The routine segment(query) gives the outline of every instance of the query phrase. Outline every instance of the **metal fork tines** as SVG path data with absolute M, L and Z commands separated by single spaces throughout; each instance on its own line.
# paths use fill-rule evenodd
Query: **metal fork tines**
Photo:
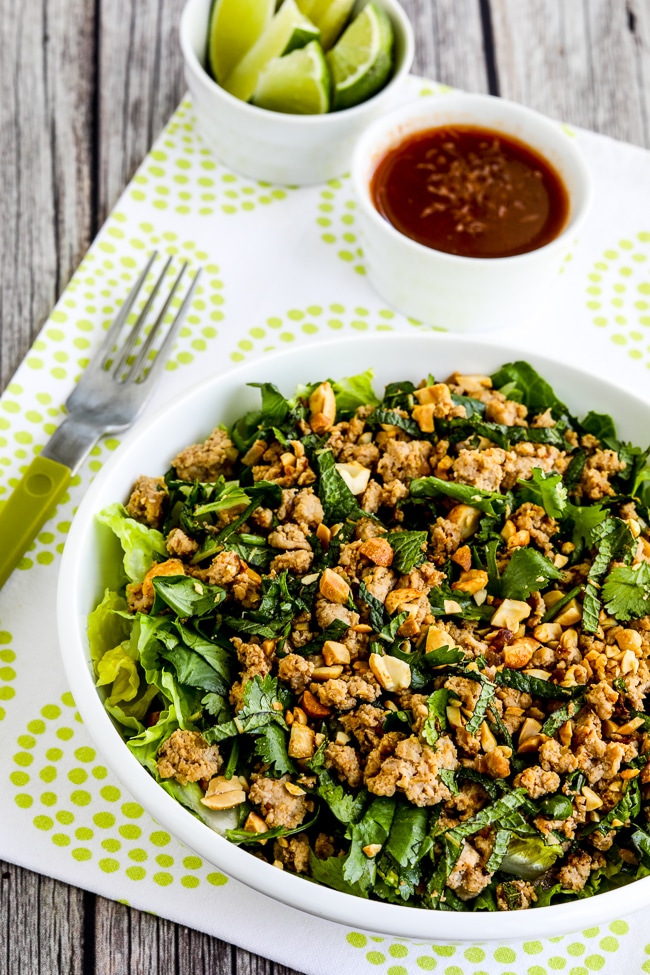
M 128 322 L 139 297 L 145 293 L 145 286 L 158 254 L 154 251 L 119 310 L 104 339 L 65 404 L 69 414 L 41 453 L 76 470 L 92 446 L 103 433 L 122 431 L 134 422 L 151 395 L 171 352 L 176 335 L 193 299 L 201 271 L 197 271 L 175 315 L 169 320 L 174 298 L 179 294 L 188 264 L 183 263 L 165 297 L 162 288 L 173 259 L 168 258 L 153 284 L 133 323 Z M 156 302 L 159 295 L 163 306 Z

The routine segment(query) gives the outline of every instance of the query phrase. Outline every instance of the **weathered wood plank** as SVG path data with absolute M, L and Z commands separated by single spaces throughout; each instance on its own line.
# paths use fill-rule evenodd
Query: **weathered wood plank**
M 650 107 L 650 10 L 645 0 L 591 0 L 587 3 L 566 3 L 562 0 L 530 0 L 525 5 L 513 0 L 490 0 L 495 41 L 495 57 L 501 95 L 521 102 L 559 119 L 641 145 L 650 146 L 648 122 Z
M 480 7 L 479 0 L 409 0 L 403 3 L 412 20 L 416 38 L 415 72 L 449 85 L 477 92 L 487 92 L 487 76 Z
M 25 0 L 21 3 L 0 0 L 0 16 L 3 53 L 0 59 L 0 164 L 3 182 L 0 197 L 0 251 L 2 258 L 0 300 L 0 321 L 2 325 L 2 347 L 0 351 L 0 386 L 4 387 L 33 340 L 49 310 L 87 248 L 91 238 L 92 104 L 94 69 L 92 55 L 94 24 L 93 8 L 82 0 Z
M 0 861 L 0 972 L 17 975 L 82 975 L 84 955 L 83 933 L 84 929 L 84 893 L 79 890 Z
M 114 0 L 99 4 L 100 14 L 98 37 L 98 128 L 97 219 L 101 224 L 179 101 L 185 88 L 182 72 L 182 61 L 178 39 L 178 24 L 184 0 L 137 0 Z

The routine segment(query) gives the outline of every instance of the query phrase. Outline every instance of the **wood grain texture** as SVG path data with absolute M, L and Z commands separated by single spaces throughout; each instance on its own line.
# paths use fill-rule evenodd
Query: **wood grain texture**
M 524 4 L 516 0 L 490 0 L 495 46 L 495 60 L 501 95 L 526 104 L 556 118 L 644 146 L 650 146 L 650 5 L 644 0 L 630 0 L 626 3 L 609 0 L 587 0 L 583 2 L 559 0 L 529 0 Z
M 90 243 L 92 219 L 92 126 L 91 121 L 94 72 L 92 57 L 94 22 L 86 0 L 27 0 L 17 3 L 5 0 L 0 5 L 2 49 L 0 60 L 0 168 L 2 191 L 0 198 L 0 252 L 2 256 L 0 380 L 3 389 L 40 328 L 48 312 Z
M 5 386 L 88 245 L 184 91 L 177 27 L 182 0 L 0 0 L 0 387 Z M 474 91 L 497 91 L 556 117 L 644 145 L 650 145 L 650 0 L 402 0 L 416 27 L 416 71 L 446 84 Z M 297 975 L 291 970 L 197 932 L 14 867 L 0 863 L 0 975 L 285 975 Z

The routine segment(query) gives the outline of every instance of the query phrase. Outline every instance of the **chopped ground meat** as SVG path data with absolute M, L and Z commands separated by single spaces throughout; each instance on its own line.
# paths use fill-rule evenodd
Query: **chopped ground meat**
M 202 444 L 195 444 L 184 449 L 172 462 L 179 479 L 189 481 L 214 482 L 221 476 L 229 477 L 232 473 L 238 456 L 238 452 L 226 432 L 217 427 Z
M 544 795 L 556 792 L 559 788 L 561 783 L 560 776 L 555 772 L 545 770 L 539 766 L 532 766 L 527 768 L 517 775 L 513 781 L 514 787 L 521 787 L 525 788 L 531 798 L 536 799 Z
M 302 874 L 308 873 L 309 865 L 310 848 L 308 838 L 302 833 L 295 837 L 281 838 L 275 841 L 273 848 L 273 858 L 293 873 Z
M 418 806 L 430 806 L 450 798 L 452 793 L 439 777 L 438 773 L 441 768 L 456 768 L 458 763 L 454 746 L 449 738 L 438 740 L 436 751 L 413 736 L 405 739 L 393 732 L 389 732 L 368 756 L 364 774 L 365 783 L 370 792 L 377 795 L 394 795 L 397 789 L 402 791 L 410 802 Z
M 478 896 L 490 882 L 492 876 L 485 868 L 481 861 L 480 855 L 468 839 L 466 840 L 454 868 L 447 879 L 447 886 L 452 889 L 461 900 L 468 901 Z
M 580 851 L 576 853 L 569 854 L 566 860 L 558 871 L 557 875 L 557 879 L 564 889 L 575 891 L 581 891 L 585 885 L 593 868 L 593 859 L 586 851 Z
M 382 477 L 385 483 L 400 480 L 410 481 L 411 479 L 429 475 L 431 471 L 428 459 L 433 449 L 432 444 L 427 441 L 420 441 L 416 440 L 409 442 L 391 439 L 387 444 L 385 452 L 377 465 L 377 471 Z
M 260 777 L 251 786 L 248 797 L 252 804 L 259 807 L 268 827 L 273 828 L 278 826 L 292 829 L 302 823 L 309 809 L 309 800 L 307 794 L 293 795 L 286 787 L 289 778 L 285 775 L 277 780 L 266 777 Z
M 504 476 L 504 465 L 508 454 L 501 448 L 492 447 L 485 450 L 474 450 L 462 449 L 452 466 L 454 479 L 462 483 L 471 485 L 483 490 L 492 491 L 498 491 Z
M 179 528 L 173 528 L 167 537 L 166 542 L 166 547 L 169 554 L 181 558 L 190 558 L 199 550 L 199 543 L 187 535 Z
M 534 885 L 524 880 L 514 879 L 506 882 L 498 884 L 496 888 L 496 901 L 498 909 L 502 911 L 526 909 L 530 907 L 537 899 Z
M 358 753 L 354 748 L 348 745 L 332 743 L 327 744 L 324 755 L 325 768 L 334 770 L 341 781 L 346 781 L 350 787 L 357 788 L 363 783 L 363 776 Z
M 218 746 L 209 744 L 200 733 L 178 729 L 161 745 L 158 754 L 157 768 L 161 778 L 173 778 L 182 785 L 209 779 L 220 771 L 222 762 Z
M 288 683 L 294 693 L 299 697 L 309 685 L 314 667 L 313 661 L 296 654 L 291 653 L 279 660 L 278 667 L 278 676 L 281 681 Z
M 164 477 L 155 477 L 141 476 L 137 480 L 126 506 L 126 510 L 130 517 L 150 527 L 159 528 L 162 522 L 166 503 L 168 497 Z

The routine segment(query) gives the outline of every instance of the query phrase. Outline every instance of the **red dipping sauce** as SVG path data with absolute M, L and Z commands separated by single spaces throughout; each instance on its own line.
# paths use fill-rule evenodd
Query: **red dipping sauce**
M 559 175 L 549 162 L 528 146 L 501 133 L 472 126 L 447 126 L 415 133 L 387 153 L 378 164 L 372 179 L 371 194 L 375 207 L 397 230 L 421 244 L 440 251 L 472 258 L 501 258 L 525 253 L 540 248 L 557 237 L 565 226 L 569 211 L 568 193 Z

